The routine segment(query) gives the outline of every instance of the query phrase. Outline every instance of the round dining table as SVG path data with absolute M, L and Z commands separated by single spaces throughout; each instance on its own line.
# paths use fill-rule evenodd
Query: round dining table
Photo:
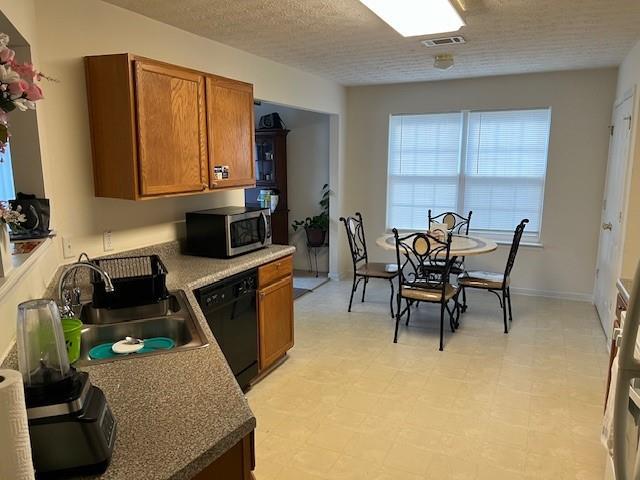
M 483 254 L 492 252 L 497 249 L 497 242 L 483 237 L 472 235 L 453 234 L 451 239 L 450 258 L 459 257 L 464 257 Z M 376 242 L 378 246 L 386 250 L 396 251 L 396 244 L 394 234 L 386 234 L 379 237 Z M 400 234 L 401 238 L 411 234 L 410 232 Z

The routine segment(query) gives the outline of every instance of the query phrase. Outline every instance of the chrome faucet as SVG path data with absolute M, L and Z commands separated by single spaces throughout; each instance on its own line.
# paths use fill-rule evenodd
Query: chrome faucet
M 108 273 L 90 261 L 89 257 L 86 253 L 82 253 L 79 257 L 77 262 L 70 264 L 66 270 L 61 274 L 58 286 L 58 297 L 61 308 L 61 314 L 64 316 L 73 316 L 73 306 L 79 304 L 79 289 L 68 290 L 64 288 L 65 283 L 70 273 L 80 268 L 87 268 L 96 272 L 101 276 L 105 284 L 105 292 L 114 292 L 114 287 L 111 278 Z

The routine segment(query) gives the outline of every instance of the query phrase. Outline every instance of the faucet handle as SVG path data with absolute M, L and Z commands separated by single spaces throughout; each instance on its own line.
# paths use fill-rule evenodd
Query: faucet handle
M 61 299 L 60 312 L 61 316 L 65 318 L 73 317 L 75 313 L 73 308 L 81 305 L 80 300 L 81 290 L 77 286 L 72 289 L 64 289 L 62 293 Z
M 81 305 L 81 300 L 80 302 L 81 294 L 81 289 L 76 286 L 72 289 L 71 294 L 71 305 L 72 307 Z

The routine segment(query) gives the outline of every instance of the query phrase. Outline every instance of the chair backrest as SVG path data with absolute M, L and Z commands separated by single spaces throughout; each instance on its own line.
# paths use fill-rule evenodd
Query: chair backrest
M 340 220 L 344 223 L 345 227 L 354 269 L 357 269 L 358 264 L 362 262 L 368 262 L 368 258 L 365 234 L 362 216 L 360 212 L 356 212 L 354 216 L 350 216 L 346 218 L 340 216 Z
M 397 266 L 398 264 L 400 294 L 404 287 L 428 289 L 441 289 L 444 297 L 446 287 L 449 282 L 449 275 L 451 266 L 450 261 L 451 233 L 448 234 L 445 240 L 441 240 L 427 233 L 413 233 L 400 237 L 398 230 L 394 228 L 393 231 L 395 239 Z M 440 270 L 443 260 L 445 267 L 444 272 Z
M 513 267 L 523 233 L 526 225 L 530 221 L 527 219 L 523 219 L 515 229 L 514 235 L 507 262 L 504 275 L 504 282 L 506 283 Z
M 447 225 L 450 231 L 454 233 L 467 235 L 469 234 L 470 222 L 472 214 L 470 210 L 466 218 L 454 212 L 448 211 L 432 217 L 432 212 L 430 208 L 428 211 L 428 227 L 431 228 L 431 224 L 434 222 L 442 223 Z

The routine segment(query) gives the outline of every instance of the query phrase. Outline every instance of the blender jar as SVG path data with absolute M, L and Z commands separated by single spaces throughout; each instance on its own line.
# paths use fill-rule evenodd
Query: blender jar
M 24 302 L 18 305 L 17 344 L 19 368 L 22 374 L 25 386 L 30 387 L 44 386 L 59 382 L 66 379 L 72 375 L 69 363 L 59 310 L 54 301 L 46 299 L 38 299 Z

